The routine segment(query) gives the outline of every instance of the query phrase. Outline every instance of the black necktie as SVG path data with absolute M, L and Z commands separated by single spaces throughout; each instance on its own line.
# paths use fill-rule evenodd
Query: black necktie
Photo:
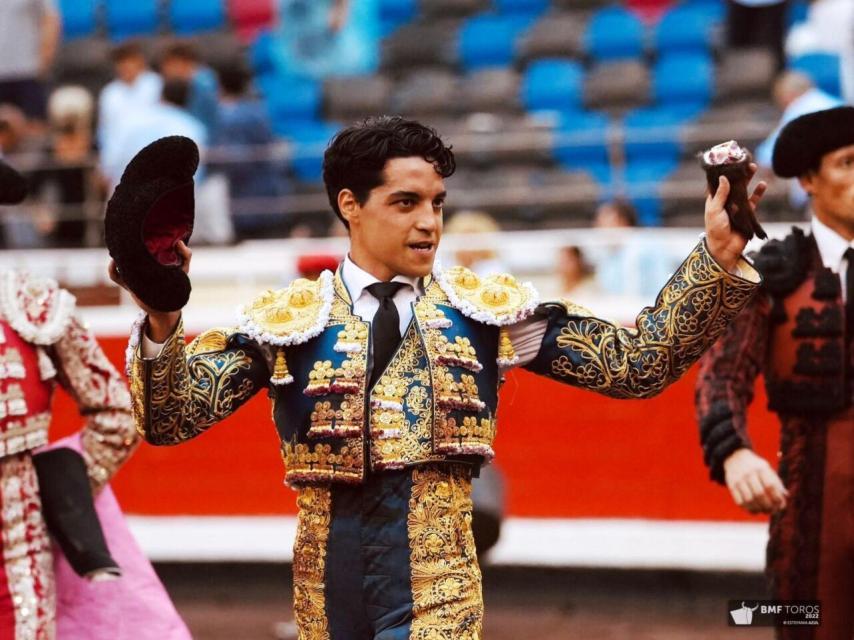
M 398 312 L 393 300 L 394 295 L 405 285 L 399 282 L 377 282 L 365 288 L 379 301 L 379 307 L 373 318 L 371 332 L 373 347 L 373 361 L 369 385 L 370 389 L 384 371 L 401 340 L 399 324 L 400 320 Z
M 854 336 L 854 248 L 850 247 L 846 251 L 844 255 L 847 261 L 846 280 L 846 306 L 845 304 L 847 333 L 850 341 Z
M 854 248 L 849 247 L 846 251 L 844 255 L 847 261 L 846 280 L 846 301 L 845 305 L 846 327 L 846 338 L 845 345 L 847 350 L 848 376 L 851 392 L 854 393 Z

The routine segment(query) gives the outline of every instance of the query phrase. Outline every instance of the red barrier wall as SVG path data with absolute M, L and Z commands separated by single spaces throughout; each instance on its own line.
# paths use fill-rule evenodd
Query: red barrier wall
M 751 520 L 732 504 L 727 491 L 709 481 L 702 459 L 693 407 L 694 370 L 655 399 L 640 401 L 617 401 L 542 379 L 523 371 L 512 372 L 501 393 L 497 462 L 507 478 L 509 515 L 517 516 L 566 518 L 575 517 L 638 517 L 660 519 Z M 114 481 L 114 487 L 127 513 L 153 515 L 250 515 L 295 513 L 294 493 L 282 485 L 283 469 L 267 396 L 261 393 L 229 419 L 197 439 L 177 447 L 155 447 L 144 444 Z M 760 388 L 748 419 L 757 451 L 775 461 L 779 429 L 777 419 L 765 410 L 765 394 Z M 70 398 L 61 392 L 55 398 L 54 439 L 79 427 L 81 421 Z M 100 340 L 111 360 L 122 370 L 126 337 Z

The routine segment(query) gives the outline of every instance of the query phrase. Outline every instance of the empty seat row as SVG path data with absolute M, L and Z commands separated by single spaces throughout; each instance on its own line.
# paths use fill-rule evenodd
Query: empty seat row
M 179 35 L 194 34 L 223 29 L 229 26 L 229 21 L 239 35 L 248 39 L 260 29 L 269 26 L 273 21 L 275 13 L 274 0 L 169 0 L 162 12 L 159 0 L 59 0 L 59 10 L 62 17 L 64 38 L 72 39 L 96 35 L 104 28 L 112 39 L 119 40 L 135 36 L 153 35 L 165 28 Z
M 535 13 L 519 15 L 489 12 L 461 19 L 457 16 L 432 17 L 408 23 L 386 38 L 383 44 L 383 66 L 387 69 L 406 68 L 414 64 L 454 66 L 467 70 L 496 66 L 510 66 L 519 61 L 558 56 L 585 58 L 593 62 L 644 58 L 650 50 L 661 56 L 676 53 L 708 54 L 716 42 L 716 22 L 703 7 L 690 5 L 673 7 L 650 31 L 634 13 L 619 7 L 604 8 L 591 15 L 583 11 L 549 12 L 539 18 Z
M 726 101 L 760 98 L 767 99 L 775 72 L 773 56 L 765 50 L 735 50 L 727 53 L 712 75 L 708 59 L 670 62 L 665 60 L 652 69 L 640 61 L 615 61 L 598 64 L 586 71 L 576 61 L 549 59 L 535 61 L 522 74 L 511 68 L 487 68 L 459 76 L 445 69 L 421 69 L 395 81 L 387 75 L 347 78 L 328 78 L 325 83 L 325 107 L 327 117 L 344 120 L 380 112 L 398 112 L 429 117 L 439 115 L 477 112 L 496 113 L 519 113 L 523 111 L 576 111 L 582 109 L 602 110 L 614 115 L 627 110 L 650 104 L 681 105 L 687 110 L 696 113 L 707 105 L 712 94 Z M 688 65 L 690 73 L 682 71 Z

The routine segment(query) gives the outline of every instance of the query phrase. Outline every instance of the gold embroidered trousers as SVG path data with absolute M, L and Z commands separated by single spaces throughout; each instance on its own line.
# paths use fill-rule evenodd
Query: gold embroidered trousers
M 480 640 L 483 608 L 480 573 L 471 530 L 471 471 L 466 465 L 430 464 L 402 470 L 371 474 L 363 486 L 331 485 L 300 488 L 298 528 L 294 551 L 294 605 L 300 640 Z

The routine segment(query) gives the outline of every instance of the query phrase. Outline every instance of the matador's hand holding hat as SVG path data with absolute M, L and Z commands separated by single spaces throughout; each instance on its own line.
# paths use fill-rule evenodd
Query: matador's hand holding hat
M 165 312 L 177 311 L 187 304 L 191 289 L 190 280 L 182 268 L 182 259 L 177 250 L 179 243 L 189 241 L 194 221 L 194 176 L 199 163 L 199 152 L 195 143 L 187 137 L 172 136 L 157 140 L 144 148 L 128 164 L 116 189 L 107 206 L 105 221 L 105 239 L 110 254 L 125 285 L 139 300 L 152 309 Z
M 27 195 L 27 183 L 25 178 L 18 172 L 0 159 L 0 205 L 16 204 L 22 201 Z

